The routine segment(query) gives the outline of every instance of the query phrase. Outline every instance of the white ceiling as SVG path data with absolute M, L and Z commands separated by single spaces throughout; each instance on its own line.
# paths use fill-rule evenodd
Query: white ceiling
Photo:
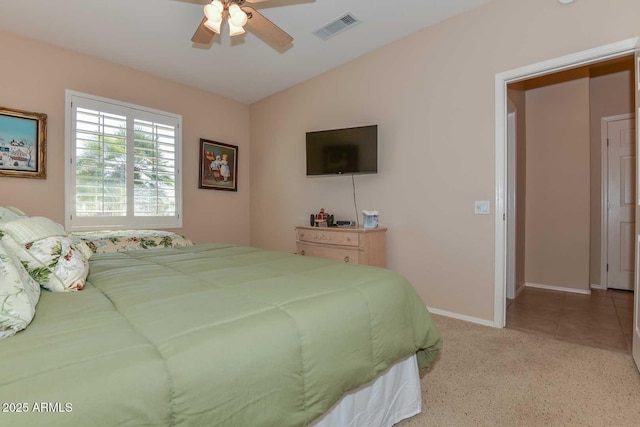
M 400 2 L 376 0 L 272 0 L 250 5 L 291 35 L 295 40 L 290 48 L 281 52 L 275 50 L 248 30 L 245 35 L 232 38 L 227 33 L 216 37 L 210 46 L 195 45 L 190 40 L 202 18 L 204 0 L 0 0 L 0 29 L 26 37 L 88 54 L 224 96 L 245 103 L 251 103 L 315 76 L 388 43 L 485 3 L 490 0 L 405 0 Z M 317 38 L 313 32 L 349 11 L 361 22 L 350 29 L 326 41 Z

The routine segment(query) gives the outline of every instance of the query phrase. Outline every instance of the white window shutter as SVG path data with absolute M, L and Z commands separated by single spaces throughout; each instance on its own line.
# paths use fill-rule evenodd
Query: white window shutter
M 67 132 L 67 152 L 69 159 L 67 166 L 67 229 L 71 230 L 139 228 L 164 228 L 181 227 L 181 180 L 179 174 L 181 158 L 181 143 L 180 116 L 84 94 L 68 91 Z

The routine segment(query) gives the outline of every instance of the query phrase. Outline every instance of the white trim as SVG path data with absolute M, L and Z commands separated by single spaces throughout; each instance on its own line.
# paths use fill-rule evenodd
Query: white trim
M 589 295 L 591 294 L 591 290 L 580 289 L 563 287 L 526 282 L 525 285 L 526 287 L 558 291 L 570 293 L 573 293 Z
M 637 167 L 640 163 L 640 156 L 637 155 L 640 148 L 640 109 L 640 44 L 634 49 L 635 65 L 634 75 L 635 87 L 635 99 L 634 112 L 636 115 L 636 207 L 635 212 L 636 228 L 635 261 L 634 284 L 634 304 L 632 350 L 632 356 L 637 369 L 640 370 L 640 272 L 639 268 L 640 258 L 640 221 L 640 212 L 639 208 L 640 204 L 640 185 L 637 184 L 640 182 L 640 168 Z
M 506 187 L 507 165 L 507 127 L 506 116 L 507 80 L 496 74 L 495 92 L 495 133 L 496 137 L 495 158 L 495 232 L 494 253 L 495 251 L 494 319 L 493 326 L 501 328 L 506 326 L 506 251 L 507 245 L 506 234 L 505 208 L 507 191 Z
M 608 256 L 608 168 L 608 137 L 607 122 L 604 116 L 601 120 L 601 214 L 600 237 L 600 289 L 607 289 L 607 273 L 606 268 Z M 590 286 L 593 288 L 593 284 Z
M 517 205 L 516 200 L 517 194 L 516 190 L 517 170 L 517 108 L 510 99 L 507 99 L 507 154 L 508 158 L 507 165 L 507 205 L 506 209 L 507 213 L 507 251 L 506 278 L 507 282 L 506 286 L 506 298 L 515 299 L 517 254 L 516 247 L 516 232 Z M 513 185 L 508 184 L 513 183 Z
M 69 89 L 65 89 L 65 98 L 70 101 L 73 97 L 83 98 L 91 102 L 95 101 L 111 104 L 116 108 L 123 108 L 138 110 L 143 114 L 147 113 L 151 113 L 155 115 L 165 116 L 173 120 L 179 120 L 181 124 L 182 115 L 139 105 L 104 97 L 89 94 Z
M 634 112 L 611 116 L 601 117 L 601 227 L 600 240 L 601 238 L 600 249 L 601 254 L 600 263 L 600 285 L 597 289 L 608 289 L 608 277 L 607 273 L 608 255 L 608 185 L 609 181 L 608 168 L 608 123 L 620 120 L 626 120 L 635 118 Z
M 440 315 L 477 324 L 483 325 L 484 326 L 495 327 L 494 322 L 487 320 L 473 317 L 451 312 L 434 308 L 427 307 L 428 311 L 432 314 Z
M 632 341 L 632 356 L 638 370 L 640 370 L 640 286 L 640 255 L 640 235 L 636 230 L 636 254 L 635 261 L 634 294 L 634 304 L 633 325 L 632 330 L 633 334 Z M 640 94 L 640 55 L 636 54 L 638 59 L 637 65 L 639 66 L 636 72 L 638 76 L 638 86 L 636 86 L 637 98 Z M 637 115 L 636 120 L 640 120 L 640 109 L 636 106 Z M 638 138 L 640 137 L 640 133 L 636 133 L 636 140 L 638 143 Z M 640 205 L 640 199 L 639 197 L 637 204 Z M 636 212 L 636 218 L 639 216 Z
M 606 288 L 600 285 L 596 284 L 591 284 L 590 286 L 593 291 L 593 289 L 600 290 L 606 290 Z
M 507 190 L 506 185 L 507 168 L 506 125 L 506 112 L 507 84 L 514 82 L 618 57 L 633 53 L 640 38 L 636 37 L 622 41 L 537 63 L 516 69 L 496 74 L 495 79 L 495 204 L 495 270 L 494 299 L 494 317 L 493 326 L 502 328 L 506 324 L 506 222 L 502 219 L 506 212 L 505 207 Z

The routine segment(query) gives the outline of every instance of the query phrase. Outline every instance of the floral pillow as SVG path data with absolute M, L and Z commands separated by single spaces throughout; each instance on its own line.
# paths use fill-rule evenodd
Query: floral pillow
M 183 236 L 173 232 L 158 230 L 99 230 L 101 231 L 79 232 L 70 233 L 69 236 L 73 239 L 85 242 L 92 253 L 102 253 L 119 252 L 155 248 L 188 246 L 193 245 L 192 241 Z
M 89 271 L 88 260 L 82 250 L 76 246 L 66 234 L 60 225 L 44 217 L 29 217 L 5 223 L 0 225 L 1 240 L 7 249 L 17 256 L 31 276 L 43 287 L 55 292 L 75 291 L 83 288 Z
M 11 206 L 0 206 L 0 222 L 7 222 L 26 217 L 28 216 L 25 213 L 19 209 Z
M 5 248 L 4 244 L 0 240 L 0 339 L 8 337 L 27 327 L 35 315 L 35 309 L 40 296 L 40 285 L 31 277 L 18 259 L 9 251 Z

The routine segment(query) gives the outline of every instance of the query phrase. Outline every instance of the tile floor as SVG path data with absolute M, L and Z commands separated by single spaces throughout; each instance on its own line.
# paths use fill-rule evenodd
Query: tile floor
M 506 327 L 546 335 L 561 340 L 623 352 L 631 353 L 633 312 L 633 292 L 612 290 L 592 290 L 592 295 L 586 295 L 539 289 L 527 287 L 523 290 L 515 300 L 507 300 Z

